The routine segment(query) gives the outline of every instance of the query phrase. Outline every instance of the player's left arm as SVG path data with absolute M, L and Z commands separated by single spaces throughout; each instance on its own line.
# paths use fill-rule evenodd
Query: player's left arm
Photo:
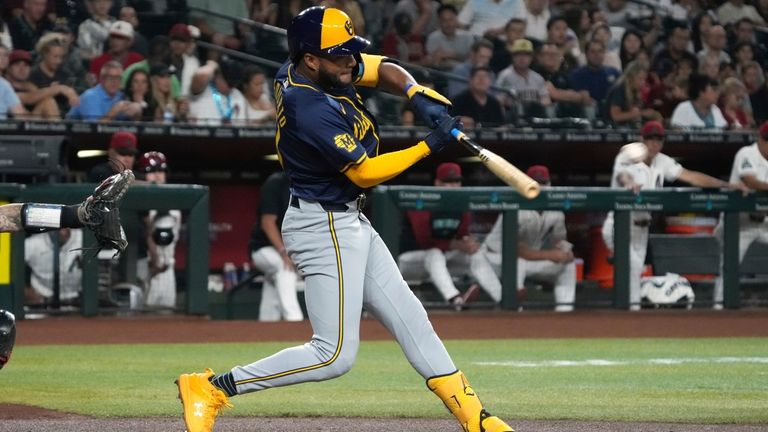
M 731 189 L 744 190 L 744 185 L 740 183 L 736 184 L 732 184 L 703 173 L 702 172 L 690 170 L 683 168 L 680 173 L 678 179 L 694 186 L 706 188 L 726 188 Z
M 405 94 L 409 99 L 415 110 L 432 129 L 445 118 L 449 116 L 448 112 L 451 102 L 444 96 L 433 89 L 418 84 L 409 72 L 386 57 L 363 54 L 358 69 L 356 85 L 371 87 L 377 87 L 397 95 Z

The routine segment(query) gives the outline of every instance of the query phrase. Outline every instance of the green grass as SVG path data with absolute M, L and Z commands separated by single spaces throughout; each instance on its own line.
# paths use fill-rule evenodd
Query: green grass
M 719 338 L 715 339 L 603 339 L 447 341 L 448 349 L 491 411 L 509 419 L 561 419 L 721 423 L 768 423 L 768 338 Z M 243 365 L 293 344 L 287 343 L 248 344 L 154 345 L 18 346 L 11 362 L 0 374 L 0 402 L 20 403 L 96 416 L 177 416 L 181 411 L 173 381 L 179 373 L 210 368 L 222 372 L 237 364 Z M 354 370 L 341 378 L 321 383 L 309 383 L 237 397 L 230 415 L 255 416 L 323 416 L 446 417 L 444 406 L 427 390 L 422 379 L 409 365 L 394 342 L 363 342 Z M 583 361 L 591 358 L 623 362 L 612 366 L 511 367 L 504 362 Z M 683 364 L 651 364 L 648 359 L 692 359 Z M 757 360 L 734 362 L 705 361 L 722 357 L 753 358 Z

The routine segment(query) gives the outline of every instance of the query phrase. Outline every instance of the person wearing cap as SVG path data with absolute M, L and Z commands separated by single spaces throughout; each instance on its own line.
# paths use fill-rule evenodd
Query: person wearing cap
M 542 76 L 530 68 L 533 57 L 533 45 L 531 41 L 526 39 L 518 39 L 513 42 L 510 48 L 512 56 L 512 63 L 506 68 L 500 72 L 496 82 L 496 87 L 504 88 L 507 92 L 502 98 L 504 106 L 513 112 L 522 109 L 523 116 L 530 117 L 548 117 L 543 109 L 551 104 L 551 99 L 545 82 Z
M 125 21 L 116 21 L 110 25 L 109 36 L 107 42 L 108 46 L 105 52 L 91 60 L 89 72 L 94 75 L 98 74 L 104 64 L 110 61 L 117 61 L 125 68 L 144 59 L 143 55 L 131 50 L 134 34 L 134 30 L 132 25 Z
M 718 81 L 702 75 L 694 74 L 689 81 L 689 100 L 680 103 L 674 110 L 669 124 L 674 128 L 683 129 L 694 129 L 698 128 L 717 129 L 725 129 L 728 125 L 726 120 L 717 104 L 720 94 Z
M 94 183 L 98 183 L 116 173 L 122 172 L 125 169 L 132 169 L 138 152 L 136 135 L 131 132 L 125 131 L 121 131 L 113 134 L 110 139 L 110 144 L 107 153 L 107 161 L 100 164 L 96 165 L 89 170 L 87 177 L 88 181 Z
M 742 183 L 751 191 L 768 191 L 768 120 L 759 127 L 756 143 L 743 147 L 735 154 L 729 179 L 730 183 Z M 739 216 L 739 264 L 743 260 L 747 250 L 753 242 L 768 243 L 768 218 L 765 212 L 742 213 Z M 713 296 L 714 309 L 722 309 L 723 295 L 723 273 L 722 268 L 715 281 Z M 715 229 L 715 235 L 722 244 L 723 232 L 722 215 L 720 221 Z M 721 254 L 721 268 L 724 261 Z
M 66 119 L 83 120 L 93 122 L 105 122 L 117 120 L 131 120 L 140 115 L 143 109 L 142 104 L 126 100 L 124 93 L 120 90 L 123 68 L 119 62 L 109 61 L 101 68 L 99 84 L 85 91 L 80 97 L 80 105 L 71 109 L 66 115 Z
M 525 280 L 529 278 L 536 281 L 552 283 L 554 287 L 555 312 L 568 312 L 573 311 L 577 279 L 572 244 L 568 242 L 565 221 L 565 214 L 561 211 L 519 210 L 518 215 L 518 238 L 517 281 L 518 299 L 523 301 L 525 297 Z M 496 303 L 501 302 L 502 288 L 500 281 L 502 258 L 503 215 L 499 215 L 493 227 L 485 239 L 479 251 L 471 257 L 471 267 L 479 285 L 473 289 L 478 290 L 481 286 Z M 525 173 L 545 188 L 551 186 L 551 179 L 548 167 L 541 165 L 532 165 Z M 467 297 L 472 298 L 478 293 L 469 293 Z
M 490 67 L 474 67 L 470 73 L 469 88 L 454 97 L 451 113 L 460 116 L 466 128 L 474 128 L 482 125 L 489 126 L 502 126 L 505 122 L 504 109 L 499 101 L 490 91 L 492 80 L 492 72 Z
M 64 95 L 73 102 L 77 102 L 77 96 L 71 88 L 61 85 L 39 88 L 30 81 L 31 66 L 32 58 L 31 53 L 25 50 L 16 49 L 9 54 L 9 65 L 6 74 L 6 78 L 25 108 L 29 111 L 32 118 L 53 119 L 61 119 L 62 116 L 54 97 L 58 95 Z
M 157 35 L 150 40 L 148 57 L 141 61 L 132 64 L 124 70 L 122 80 L 122 88 L 126 87 L 128 77 L 137 69 L 141 69 L 149 74 L 152 65 L 162 65 L 169 69 L 171 73 L 171 90 L 174 98 L 178 97 L 181 93 L 181 82 L 177 75 L 177 71 L 173 65 L 171 57 L 171 53 L 173 42 L 168 36 L 162 35 Z
M 653 120 L 645 123 L 639 130 L 643 142 L 623 147 L 615 158 L 610 185 L 613 188 L 626 188 L 638 193 L 642 190 L 650 190 L 662 188 L 665 182 L 681 181 L 697 187 L 710 188 L 727 188 L 748 191 L 742 183 L 729 183 L 700 172 L 686 169 L 681 164 L 662 152 L 665 133 L 664 126 L 658 121 Z M 651 218 L 650 211 L 633 211 L 631 216 L 630 237 L 630 277 L 629 296 L 630 310 L 639 310 L 641 301 L 640 287 L 641 275 L 645 262 Z M 614 213 L 609 211 L 602 228 L 602 237 L 609 250 L 614 253 Z M 642 150 L 637 152 L 638 147 Z
M 278 387 L 337 378 L 350 370 L 358 354 L 361 312 L 365 306 L 396 339 L 409 362 L 466 431 L 511 432 L 513 428 L 486 410 L 475 388 L 454 363 L 430 322 L 425 309 L 402 277 L 394 257 L 362 212 L 367 190 L 397 176 L 417 162 L 451 144 L 456 145 L 454 135 L 463 128 L 458 118 L 448 115 L 449 100 L 432 89 L 420 85 L 405 69 L 381 56 L 363 53 L 371 42 L 357 35 L 351 18 L 340 9 L 314 5 L 295 16 L 286 30 L 290 56 L 275 75 L 277 118 L 276 146 L 282 167 L 291 183 L 291 195 L 281 230 L 286 251 L 304 278 L 307 310 L 312 326 L 312 340 L 243 366 L 236 366 L 217 375 L 209 368 L 201 373 L 182 373 L 177 382 L 188 432 L 211 432 L 218 414 L 231 397 Z M 422 141 L 398 151 L 386 152 L 380 144 L 380 128 L 358 93 L 360 87 L 374 87 L 406 96 L 431 130 Z M 471 239 L 463 241 L 465 248 L 472 247 Z
M 144 220 L 146 228 L 147 260 L 140 262 L 137 271 L 146 282 L 146 290 L 145 305 L 152 308 L 176 308 L 175 252 L 181 226 L 182 216 L 181 211 L 177 210 L 159 211 L 151 209 Z M 142 176 L 143 182 L 153 185 L 167 184 L 168 160 L 162 152 L 150 151 L 139 156 L 137 163 L 137 175 Z
M 170 61 L 174 68 L 174 77 L 180 81 L 181 85 L 180 94 L 184 96 L 188 95 L 193 76 L 200 66 L 200 62 L 197 56 L 195 38 L 193 35 L 193 26 L 182 23 L 177 23 L 172 26 L 169 32 L 170 44 Z
M 243 112 L 246 102 L 241 92 L 235 87 L 241 83 L 241 66 L 231 61 L 219 63 L 209 59 L 206 64 L 196 71 L 191 82 L 189 99 L 190 103 L 190 117 L 196 124 L 211 125 L 219 125 L 223 123 L 231 123 L 236 120 L 242 119 Z
M 401 252 L 398 258 L 398 265 L 404 279 L 411 281 L 428 281 L 435 287 L 447 303 L 461 310 L 466 302 L 466 298 L 456 287 L 453 278 L 467 275 L 469 268 L 470 256 L 477 251 L 479 244 L 470 233 L 471 214 L 467 212 L 434 212 L 423 210 L 408 210 L 405 215 Z M 436 170 L 434 186 L 442 188 L 460 188 L 462 184 L 462 173 L 460 165 L 452 162 L 446 162 L 439 165 Z
M 146 37 L 138 31 L 139 25 L 138 15 L 134 7 L 126 5 L 120 8 L 118 15 L 118 20 L 127 22 L 131 24 L 134 30 L 133 35 L 133 42 L 130 49 L 144 56 L 148 56 L 148 41 Z
M 82 22 L 78 27 L 77 44 L 80 54 L 84 60 L 90 60 L 100 55 L 104 52 L 104 46 L 109 36 L 111 25 L 116 21 L 115 17 L 110 16 L 109 12 L 113 4 L 113 0 L 85 0 L 89 3 L 88 8 L 91 13 L 91 17 Z

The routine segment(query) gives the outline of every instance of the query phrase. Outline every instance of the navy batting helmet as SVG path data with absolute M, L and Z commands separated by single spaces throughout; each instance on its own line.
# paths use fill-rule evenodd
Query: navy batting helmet
M 0 309 L 0 369 L 2 369 L 9 360 L 15 343 L 16 330 L 15 321 L 15 316 L 10 312 Z
M 351 19 L 345 12 L 335 8 L 327 8 L 323 6 L 315 6 L 306 9 L 294 17 L 287 31 L 289 50 L 291 60 L 296 63 L 302 54 L 309 53 L 318 55 L 323 54 L 339 56 L 357 55 L 370 45 L 370 41 L 356 35 Z
M 155 151 L 151 151 L 143 154 L 140 158 L 138 164 L 139 171 L 145 173 L 162 171 L 166 171 L 168 167 L 167 162 L 165 155 L 161 152 Z

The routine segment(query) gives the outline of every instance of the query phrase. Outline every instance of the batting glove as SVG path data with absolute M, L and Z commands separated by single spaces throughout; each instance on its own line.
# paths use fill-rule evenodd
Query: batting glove
M 418 84 L 410 83 L 405 88 L 406 94 L 415 110 L 419 116 L 429 127 L 434 129 L 440 122 L 449 117 L 448 108 L 452 105 L 450 101 L 442 95 L 433 89 Z
M 435 129 L 431 132 L 427 136 L 424 140 L 431 150 L 431 153 L 435 153 L 441 150 L 447 145 L 451 143 L 456 142 L 456 138 L 452 135 L 451 131 L 455 128 L 459 130 L 463 130 L 463 125 L 461 122 L 459 117 L 446 117 L 443 121 L 439 123 Z

